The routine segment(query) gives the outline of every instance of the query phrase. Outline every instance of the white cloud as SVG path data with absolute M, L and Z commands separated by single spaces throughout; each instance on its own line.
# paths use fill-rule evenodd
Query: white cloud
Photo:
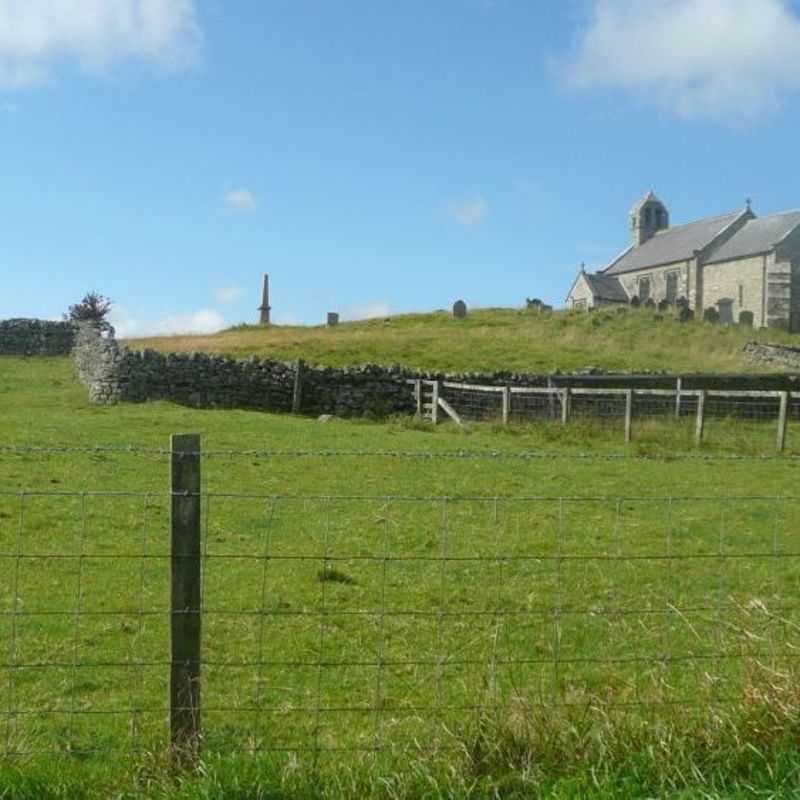
M 224 195 L 224 201 L 226 206 L 231 210 L 242 213 L 247 213 L 255 211 L 258 205 L 257 200 L 253 192 L 245 188 L 237 188 L 226 191 Z
M 580 31 L 575 51 L 563 62 L 554 66 L 568 87 L 579 90 L 622 89 L 678 117 L 744 121 L 779 109 L 788 95 L 800 89 L 800 18 L 787 0 L 592 0 L 594 10 L 586 27 Z
M 243 291 L 239 286 L 231 286 L 229 287 L 224 287 L 216 291 L 216 297 L 218 302 L 225 304 L 231 303 L 237 299 L 242 295 Z
M 372 301 L 364 304 L 358 304 L 345 307 L 341 310 L 340 315 L 341 319 L 352 321 L 377 318 L 384 318 L 389 316 L 393 313 L 390 304 L 385 301 Z
M 164 316 L 157 320 L 139 319 L 130 314 L 124 307 L 115 306 L 109 314 L 109 320 L 116 330 L 117 338 L 138 338 L 142 337 L 187 334 L 207 334 L 216 332 L 228 326 L 224 316 L 217 311 L 206 309 L 190 312 L 178 313 Z
M 449 207 L 449 213 L 457 222 L 466 227 L 473 227 L 481 224 L 485 219 L 489 212 L 489 206 L 483 195 L 476 195 L 471 197 L 465 198 L 451 203 Z
M 0 89 L 20 89 L 49 83 L 58 62 L 75 60 L 83 69 L 101 72 L 120 60 L 140 59 L 170 68 L 182 68 L 191 65 L 197 57 L 202 37 L 194 0 L 0 0 Z

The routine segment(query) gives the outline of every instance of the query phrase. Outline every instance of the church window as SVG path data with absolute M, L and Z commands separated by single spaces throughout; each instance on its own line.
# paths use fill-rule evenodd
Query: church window
M 744 286 L 741 284 L 739 284 L 738 289 L 738 303 L 741 309 L 744 304 Z
M 643 277 L 639 279 L 638 286 L 638 296 L 640 301 L 644 302 L 650 298 L 650 277 Z
M 650 207 L 646 207 L 644 216 L 645 222 L 645 226 L 649 227 L 652 223 L 652 210 Z
M 666 300 L 671 305 L 675 304 L 678 294 L 678 272 L 671 272 L 666 275 Z

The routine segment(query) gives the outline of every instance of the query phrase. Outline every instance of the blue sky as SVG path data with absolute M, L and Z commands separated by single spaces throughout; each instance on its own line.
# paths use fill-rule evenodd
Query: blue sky
M 800 125 L 800 3 L 790 0 L 157 0 L 0 0 L 0 138 L 2 142 L 0 316 L 57 317 L 90 288 L 116 301 L 116 321 L 122 334 L 208 330 L 255 319 L 262 273 L 270 273 L 274 320 L 318 325 L 330 309 L 348 318 L 449 307 L 460 296 L 471 306 L 520 306 L 527 295 L 560 305 L 581 263 L 598 269 L 627 244 L 627 210 L 650 188 L 668 205 L 674 224 L 743 207 L 748 196 L 759 215 L 800 206 L 797 142 Z

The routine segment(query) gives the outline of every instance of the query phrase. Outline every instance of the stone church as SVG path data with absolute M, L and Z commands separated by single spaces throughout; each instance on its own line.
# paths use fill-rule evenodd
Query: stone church
M 630 212 L 631 244 L 604 269 L 595 273 L 580 271 L 567 297 L 567 308 L 587 310 L 601 306 L 629 303 L 635 296 L 642 305 L 665 302 L 671 305 L 686 305 L 701 319 L 705 310 L 714 307 L 721 322 L 740 322 L 751 321 L 755 327 L 778 327 L 800 332 L 800 210 L 758 217 L 747 203 L 746 209 L 671 227 L 667 207 L 651 192 L 636 204 Z

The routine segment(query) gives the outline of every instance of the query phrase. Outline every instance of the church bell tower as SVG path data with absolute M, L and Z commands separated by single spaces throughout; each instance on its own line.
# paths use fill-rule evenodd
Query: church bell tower
M 632 208 L 630 214 L 630 224 L 632 236 L 632 243 L 634 247 L 639 247 L 651 238 L 656 232 L 669 228 L 669 215 L 666 207 L 651 191 Z

